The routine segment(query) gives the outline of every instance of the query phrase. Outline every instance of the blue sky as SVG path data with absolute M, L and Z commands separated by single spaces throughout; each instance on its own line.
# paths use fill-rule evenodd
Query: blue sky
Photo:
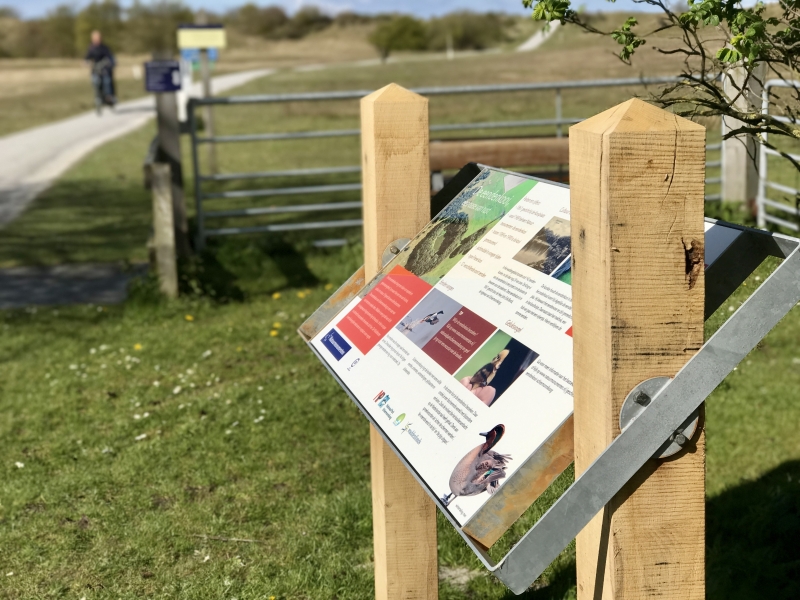
M 304 4 L 312 4 L 332 13 L 348 10 L 364 13 L 390 12 L 395 11 L 414 14 L 425 17 L 466 9 L 483 12 L 490 10 L 509 13 L 526 14 L 521 0 L 404 0 L 398 2 L 390 0 L 288 0 L 261 1 L 255 0 L 257 5 L 279 4 L 291 13 Z M 25 18 L 42 16 L 49 10 L 60 4 L 68 4 L 78 8 L 88 4 L 87 0 L 0 0 L 0 5 L 12 6 Z M 221 12 L 244 3 L 248 0 L 184 0 L 184 3 L 194 8 L 204 8 Z M 634 6 L 631 0 L 619 0 L 612 5 L 604 0 L 572 0 L 577 5 L 584 5 L 591 10 L 611 9 L 616 11 L 631 10 Z M 122 5 L 131 3 L 123 0 Z

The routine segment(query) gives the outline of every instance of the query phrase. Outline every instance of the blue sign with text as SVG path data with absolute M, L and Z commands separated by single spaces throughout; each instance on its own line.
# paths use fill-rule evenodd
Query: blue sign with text
M 178 61 L 170 60 L 156 60 L 145 63 L 145 85 L 146 91 L 159 93 L 164 92 L 174 92 L 181 89 L 181 81 L 180 66 Z

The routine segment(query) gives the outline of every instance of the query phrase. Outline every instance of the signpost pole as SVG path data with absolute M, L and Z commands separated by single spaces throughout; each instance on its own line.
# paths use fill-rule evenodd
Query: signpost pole
M 704 297 L 703 239 L 705 128 L 638 100 L 631 100 L 570 128 L 571 213 L 573 274 L 575 466 L 579 476 L 620 432 L 619 419 L 622 402 L 634 386 L 650 377 L 673 376 L 703 345 Z M 577 537 L 578 600 L 628 600 L 657 597 L 666 599 L 695 600 L 705 599 L 705 439 L 702 430 L 680 453 L 664 461 L 651 460 Z
M 362 99 L 361 111 L 365 277 L 369 281 L 381 268 L 381 254 L 396 239 L 414 237 L 430 220 L 428 100 L 392 83 Z M 434 504 L 372 426 L 370 432 L 376 599 L 381 600 L 435 600 L 438 596 L 436 509 Z
M 175 92 L 161 92 L 155 94 L 156 102 L 159 145 L 162 155 L 170 165 L 175 235 L 175 245 L 179 255 L 184 258 L 190 256 L 190 250 L 188 228 L 183 182 L 177 98 Z
M 178 294 L 178 284 L 176 260 L 176 242 L 175 233 L 176 229 L 173 222 L 174 215 L 172 194 L 174 190 L 171 173 L 171 165 L 164 163 L 153 163 L 152 168 L 153 224 L 154 230 L 153 240 L 160 291 L 170 298 L 176 298 Z
M 203 98 L 207 99 L 212 97 L 210 67 L 210 63 L 207 49 L 203 47 L 200 51 L 200 63 L 202 82 Z M 214 137 L 215 133 L 212 105 L 205 105 L 204 112 L 205 129 L 207 137 Z M 217 174 L 217 166 L 216 147 L 212 141 L 207 144 L 208 150 L 208 170 L 210 174 Z

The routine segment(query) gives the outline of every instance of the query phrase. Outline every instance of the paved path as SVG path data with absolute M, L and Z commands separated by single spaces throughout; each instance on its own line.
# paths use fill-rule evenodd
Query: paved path
M 48 267 L 19 267 L 0 270 L 0 310 L 32 306 L 51 306 L 92 303 L 101 305 L 119 303 L 125 300 L 127 293 L 127 286 L 132 278 L 147 273 L 147 264 L 136 265 L 126 270 L 115 264 L 86 264 L 71 264 Z
M 555 33 L 561 25 L 560 21 L 553 21 L 549 23 L 549 28 L 540 30 L 534 34 L 527 40 L 516 48 L 516 51 L 521 52 L 531 51 L 537 49 Z
M 119 104 L 114 112 L 106 111 L 99 118 L 94 111 L 0 138 L 0 228 L 15 219 L 37 196 L 70 167 L 90 152 L 105 143 L 135 130 L 154 116 L 154 97 L 149 96 Z M 274 69 L 262 69 L 214 77 L 212 85 L 214 93 L 223 92 L 274 72 Z M 192 95 L 200 95 L 199 83 L 193 86 Z M 91 92 L 87 82 L 87 95 Z

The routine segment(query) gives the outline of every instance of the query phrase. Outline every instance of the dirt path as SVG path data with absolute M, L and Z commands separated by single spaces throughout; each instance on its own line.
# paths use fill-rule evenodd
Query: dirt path
M 0 228 L 12 221 L 44 190 L 70 167 L 93 150 L 105 143 L 131 132 L 144 124 L 154 116 L 154 100 L 151 96 L 119 104 L 114 112 L 105 112 L 101 118 L 92 111 L 60 121 L 0 138 Z M 273 73 L 274 69 L 261 69 L 214 77 L 212 87 L 215 93 L 222 92 Z M 199 84 L 194 84 L 191 94 L 200 95 Z

